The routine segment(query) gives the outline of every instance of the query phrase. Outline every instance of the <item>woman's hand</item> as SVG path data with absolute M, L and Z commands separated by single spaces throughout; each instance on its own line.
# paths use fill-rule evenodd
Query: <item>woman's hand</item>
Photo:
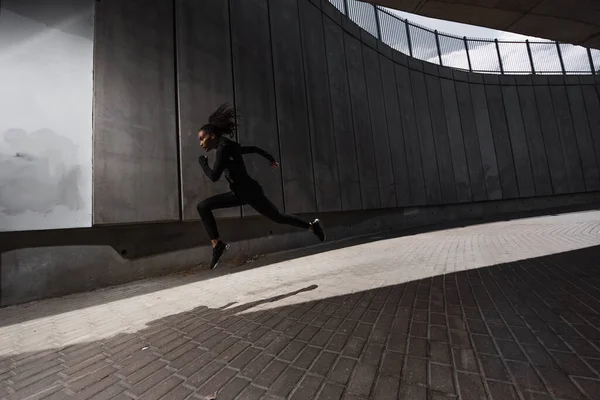
M 271 168 L 276 169 L 279 167 L 279 163 L 276 161 L 274 161 L 270 163 Z
M 207 157 L 203 155 L 201 155 L 198 160 L 200 165 L 206 164 L 208 161 Z

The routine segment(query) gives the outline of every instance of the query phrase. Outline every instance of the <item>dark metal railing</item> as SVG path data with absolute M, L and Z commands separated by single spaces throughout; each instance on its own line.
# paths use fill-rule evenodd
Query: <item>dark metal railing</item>
M 505 74 L 600 74 L 600 50 L 552 41 L 511 41 L 461 37 L 432 30 L 396 16 L 381 7 L 355 0 L 329 0 L 336 8 L 362 28 L 394 49 L 421 60 L 440 65 L 467 71 L 484 73 Z

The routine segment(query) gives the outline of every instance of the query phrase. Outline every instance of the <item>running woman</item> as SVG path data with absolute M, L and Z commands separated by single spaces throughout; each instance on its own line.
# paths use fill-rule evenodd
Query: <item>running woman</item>
M 255 146 L 242 146 L 238 143 L 227 138 L 233 136 L 236 128 L 235 116 L 235 109 L 225 104 L 219 107 L 209 118 L 209 123 L 201 127 L 198 132 L 198 137 L 201 147 L 207 151 L 216 150 L 216 159 L 212 169 L 208 164 L 207 156 L 200 156 L 199 162 L 208 178 L 214 182 L 218 181 L 224 171 L 231 191 L 210 197 L 198 204 L 197 209 L 213 246 L 213 254 L 211 264 L 211 269 L 216 268 L 223 253 L 229 249 L 229 245 L 221 240 L 212 210 L 240 206 L 247 204 L 264 216 L 279 224 L 285 224 L 312 231 L 322 242 L 326 238 L 323 226 L 319 219 L 315 219 L 312 223 L 304 220 L 294 215 L 281 213 L 273 203 L 268 199 L 259 183 L 249 176 L 242 155 L 255 153 L 260 155 L 269 161 L 271 167 L 276 169 L 279 165 L 275 158 L 264 150 Z

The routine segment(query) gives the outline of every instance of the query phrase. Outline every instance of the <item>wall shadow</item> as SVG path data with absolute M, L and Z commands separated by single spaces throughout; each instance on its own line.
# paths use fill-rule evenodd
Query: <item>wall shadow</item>
M 600 272 L 596 265 L 600 255 L 600 245 L 589 248 L 444 275 L 366 291 L 258 311 L 253 308 L 314 289 L 315 285 L 290 293 L 234 307 L 230 304 L 216 310 L 202 307 L 151 322 L 142 330 L 96 341 L 0 358 L 0 396 L 10 399 L 43 393 L 65 398 L 98 394 L 110 397 L 124 392 L 138 396 L 150 391 L 159 396 L 216 395 L 221 400 L 263 394 L 296 399 L 311 399 L 321 395 L 336 399 L 351 394 L 360 399 L 376 397 L 385 391 L 400 399 L 427 396 L 475 398 L 539 398 L 549 395 L 562 398 L 592 398 L 600 372 Z
M 329 241 L 325 243 L 266 255 L 249 256 L 242 254 L 231 259 L 224 261 L 217 270 L 207 270 L 204 265 L 171 274 L 171 279 L 142 279 L 125 287 L 116 294 L 111 295 L 111 301 L 117 301 L 154 292 L 215 278 L 226 275 L 245 271 L 312 255 L 365 244 L 382 240 L 386 240 L 425 233 L 502 221 L 546 215 L 553 215 L 576 211 L 585 211 L 598 208 L 585 205 L 549 210 L 530 211 L 505 215 L 492 216 L 476 220 L 453 221 L 446 223 L 415 227 Z M 58 301 L 65 296 L 55 296 L 51 307 L 33 307 L 27 314 L 20 317 L 24 321 L 67 312 L 83 308 L 95 306 L 106 301 L 102 296 L 89 296 L 85 293 L 94 293 L 94 290 L 75 294 L 77 301 Z M 160 248 L 160 242 L 155 238 L 156 242 L 145 243 L 148 248 L 154 245 Z M 0 327 L 5 326 L 8 322 L 0 319 Z M 135 236 L 129 240 L 144 240 Z M 16 306 L 7 306 L 4 308 L 20 307 Z M 270 223 L 264 219 L 261 223 Z M 34 304 L 39 301 L 28 302 Z M 73 233 L 68 230 L 69 236 Z M 107 290 L 105 287 L 98 290 Z
M 0 232 L 0 253 L 27 248 L 74 246 L 110 246 L 125 260 L 131 261 L 182 250 L 207 246 L 209 242 L 201 221 L 152 223 L 145 224 L 102 226 L 86 228 L 9 232 Z M 482 204 L 489 208 L 489 214 L 486 209 L 483 216 L 464 211 L 465 217 L 449 221 L 430 219 L 412 220 L 413 226 L 404 226 L 400 229 L 393 229 L 400 235 L 464 226 L 468 226 L 490 222 L 580 211 L 588 211 L 600 209 L 600 203 L 595 201 L 587 204 L 560 205 L 528 210 L 498 213 L 493 213 L 495 201 Z M 242 219 L 226 218 L 217 220 L 223 236 L 230 242 L 255 239 L 298 232 L 298 229 L 276 224 L 260 216 L 250 216 Z M 325 221 L 329 230 L 340 228 L 349 228 L 348 232 L 352 232 L 351 227 L 379 217 L 404 214 L 405 208 L 396 209 L 366 210 L 351 212 L 334 212 L 315 214 L 298 214 L 308 220 L 317 216 Z M 464 205 L 450 205 L 439 207 L 419 207 L 421 213 L 427 215 L 428 210 L 435 210 L 443 215 L 445 209 L 451 210 L 453 206 L 459 207 Z M 371 236 L 378 232 L 348 236 L 345 231 L 343 236 L 332 237 L 334 241 L 356 239 L 360 236 Z M 480 204 L 474 203 L 466 207 L 477 208 Z M 515 204 L 522 200 L 514 200 Z

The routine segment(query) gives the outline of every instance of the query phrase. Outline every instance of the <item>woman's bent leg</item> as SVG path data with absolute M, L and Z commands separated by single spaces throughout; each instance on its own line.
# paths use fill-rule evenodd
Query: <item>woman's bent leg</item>
M 264 195 L 255 196 L 255 197 L 248 201 L 248 204 L 252 206 L 257 212 L 266 217 L 279 224 L 284 224 L 293 226 L 304 229 L 311 229 L 311 223 L 304 220 L 297 216 L 290 214 L 281 213 L 273 203 Z
M 197 207 L 198 212 L 203 222 L 209 238 L 214 241 L 219 239 L 219 234 L 215 218 L 212 211 L 216 209 L 227 208 L 244 205 L 244 201 L 240 200 L 233 192 L 229 192 L 212 196 L 199 203 Z

